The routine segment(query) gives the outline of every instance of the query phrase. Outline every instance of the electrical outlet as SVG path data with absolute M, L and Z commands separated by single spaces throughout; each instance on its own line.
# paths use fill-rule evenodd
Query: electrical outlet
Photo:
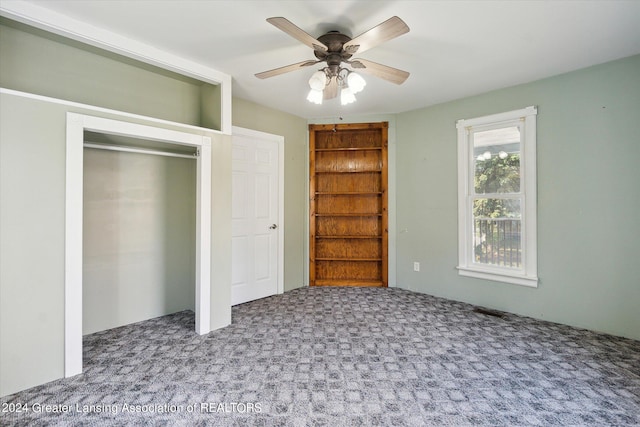
M 420 263 L 418 262 L 414 262 L 413 269 L 413 270 L 417 272 L 420 271 Z

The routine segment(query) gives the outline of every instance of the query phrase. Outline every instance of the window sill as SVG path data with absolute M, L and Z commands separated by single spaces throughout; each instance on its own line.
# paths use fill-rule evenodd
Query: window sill
M 470 277 L 488 280 L 509 283 L 529 287 L 538 287 L 538 278 L 535 276 L 528 276 L 517 274 L 509 274 L 509 272 L 498 271 L 500 272 L 490 271 L 458 266 L 457 268 L 460 276 Z

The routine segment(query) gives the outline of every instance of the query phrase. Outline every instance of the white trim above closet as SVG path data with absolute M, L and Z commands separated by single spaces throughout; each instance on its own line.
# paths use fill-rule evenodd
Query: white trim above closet
M 37 5 L 22 1 L 3 1 L 0 5 L 0 15 L 28 25 L 124 56 L 211 84 L 220 85 L 221 93 L 220 109 L 221 113 L 221 132 L 225 134 L 231 134 L 232 126 L 232 80 L 230 75 L 218 71 L 209 67 L 140 42 L 67 16 Z

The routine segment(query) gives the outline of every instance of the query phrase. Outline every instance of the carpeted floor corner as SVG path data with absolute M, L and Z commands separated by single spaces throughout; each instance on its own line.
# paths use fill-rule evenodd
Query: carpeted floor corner
M 0 420 L 2 426 L 117 426 L 126 425 L 181 426 L 497 426 L 640 426 L 640 342 L 512 315 L 501 317 L 475 312 L 473 306 L 394 288 L 301 288 L 287 293 L 233 307 L 233 325 L 200 337 L 194 333 L 194 313 L 186 311 L 84 337 L 84 373 L 72 378 L 59 380 L 0 399 L 3 410 Z M 28 411 L 8 411 L 20 405 Z

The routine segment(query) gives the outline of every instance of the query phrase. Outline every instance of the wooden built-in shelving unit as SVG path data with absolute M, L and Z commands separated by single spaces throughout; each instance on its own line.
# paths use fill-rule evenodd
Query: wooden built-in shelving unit
M 310 125 L 310 286 L 387 286 L 387 233 L 387 147 L 388 123 L 328 125 Z

